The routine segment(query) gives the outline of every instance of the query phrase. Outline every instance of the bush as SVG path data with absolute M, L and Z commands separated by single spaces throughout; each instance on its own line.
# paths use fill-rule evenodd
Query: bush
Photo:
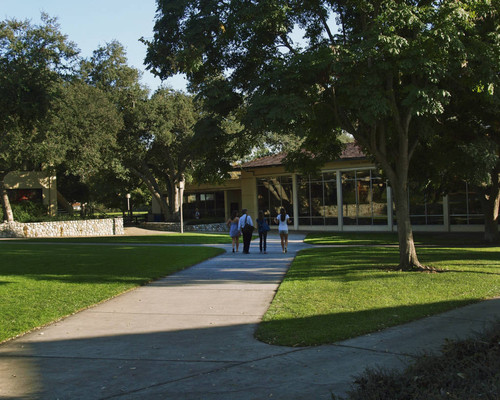
M 473 400 L 478 399 L 495 400 L 500 398 L 500 320 L 484 333 L 463 341 L 450 341 L 444 346 L 442 354 L 434 356 L 421 356 L 415 363 L 402 372 L 368 371 L 356 380 L 358 388 L 349 394 L 348 400 L 403 399 L 462 399 Z
M 65 221 L 87 219 L 98 219 L 109 218 L 113 216 L 100 213 L 82 216 L 77 211 L 74 215 L 66 214 L 62 214 L 54 216 L 49 215 L 48 212 L 47 206 L 42 204 L 28 201 L 26 201 L 19 203 L 11 203 L 11 205 L 15 221 L 21 223 L 36 222 L 59 221 Z M 3 209 L 0 206 L 0 222 L 4 221 Z
M 15 221 L 20 222 L 35 222 L 47 217 L 47 208 L 45 205 L 28 201 L 22 201 L 24 202 L 11 204 L 12 209 Z M 0 221 L 4 221 L 3 211 L 0 207 Z

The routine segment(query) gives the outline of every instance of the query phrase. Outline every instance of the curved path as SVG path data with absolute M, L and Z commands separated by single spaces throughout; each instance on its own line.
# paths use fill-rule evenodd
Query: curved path
M 277 347 L 261 343 L 253 338 L 253 332 L 267 309 L 296 252 L 306 247 L 301 234 L 291 234 L 288 254 L 282 254 L 278 236 L 269 235 L 267 255 L 258 254 L 258 244 L 254 239 L 249 256 L 231 252 L 231 245 L 224 245 L 227 253 L 128 293 L 0 346 L 0 399 L 246 399 L 332 399 L 332 394 L 343 395 L 351 388 L 353 376 L 362 373 L 367 366 L 401 367 L 417 353 L 437 350 L 446 339 L 460 338 L 480 329 L 491 319 L 500 317 L 500 300 L 492 300 L 373 334 L 325 346 L 302 348 Z

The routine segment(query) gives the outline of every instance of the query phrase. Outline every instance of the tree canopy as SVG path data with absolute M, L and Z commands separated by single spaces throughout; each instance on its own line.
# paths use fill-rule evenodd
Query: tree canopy
M 67 40 L 66 36 L 61 33 L 57 21 L 42 13 L 42 24 L 34 25 L 27 21 L 8 20 L 0 22 L 0 185 L 4 215 L 9 221 L 13 220 L 10 204 L 4 184 L 4 178 L 8 172 L 20 169 L 32 168 L 41 164 L 49 165 L 60 161 L 63 152 L 59 151 L 61 141 L 54 135 L 47 134 L 42 125 L 54 101 L 59 95 L 62 81 L 72 73 L 78 54 L 75 45 Z
M 317 162 L 336 155 L 341 147 L 337 140 L 339 133 L 347 132 L 353 136 L 384 170 L 393 190 L 400 246 L 400 267 L 404 269 L 421 268 L 414 246 L 408 206 L 408 173 L 415 148 L 433 132 L 433 120 L 443 113 L 451 98 L 450 77 L 467 64 L 469 53 L 464 41 L 471 30 L 480 22 L 491 1 L 426 1 L 422 2 L 386 0 L 370 1 L 288 1 L 276 0 L 254 1 L 185 1 L 159 0 L 154 38 L 150 42 L 146 61 L 153 72 L 164 78 L 179 72 L 185 72 L 193 89 L 199 92 L 209 110 L 225 115 L 239 108 L 245 110 L 240 115 L 246 131 L 257 136 L 269 131 L 296 135 L 304 140 L 303 147 L 318 154 Z

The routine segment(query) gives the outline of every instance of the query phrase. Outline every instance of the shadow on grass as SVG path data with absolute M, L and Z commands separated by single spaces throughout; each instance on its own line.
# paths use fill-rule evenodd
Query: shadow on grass
M 306 243 L 316 245 L 385 245 L 398 245 L 398 237 L 396 232 L 343 232 L 341 233 L 312 233 L 308 234 L 305 240 Z M 414 236 L 415 244 L 421 246 L 429 245 L 452 246 L 483 247 L 492 247 L 499 246 L 500 242 L 491 244 L 484 241 L 484 234 L 480 232 L 458 233 L 438 232 L 440 233 L 414 232 Z
M 221 249 L 206 247 L 159 247 L 107 246 L 76 246 L 60 244 L 51 246 L 19 244 L 11 245 L 2 244 L 2 263 L 0 267 L 0 276 L 15 276 L 42 281 L 58 281 L 68 283 L 108 283 L 112 282 L 138 285 L 191 266 L 206 259 L 224 253 Z
M 368 279 L 383 279 L 400 276 L 401 272 L 397 270 L 399 255 L 397 248 L 375 247 L 360 247 L 358 248 L 319 248 L 303 250 L 297 256 L 287 275 L 287 280 L 322 279 L 345 281 L 358 281 Z M 420 261 L 424 264 L 434 266 L 447 272 L 463 272 L 479 274 L 500 274 L 500 261 L 496 249 L 470 249 L 424 247 L 417 250 Z M 405 274 L 420 274 L 423 272 L 405 272 Z
M 268 321 L 263 321 L 259 326 L 256 332 L 256 338 L 266 343 L 275 345 L 294 346 L 311 346 L 332 343 L 378 331 L 429 316 L 434 315 L 483 300 L 482 298 L 473 299 L 437 302 L 428 304 L 422 304 L 407 306 L 388 307 L 359 311 L 351 311 L 306 317 L 301 317 Z
M 101 237 L 87 237 L 65 238 L 33 238 L 22 240 L 18 240 L 18 242 L 28 242 L 35 243 L 39 242 L 56 243 L 68 243 L 117 244 L 230 244 L 231 240 L 228 234 L 209 234 L 187 233 L 184 234 L 172 233 L 170 234 L 147 235 L 141 236 L 123 236 Z

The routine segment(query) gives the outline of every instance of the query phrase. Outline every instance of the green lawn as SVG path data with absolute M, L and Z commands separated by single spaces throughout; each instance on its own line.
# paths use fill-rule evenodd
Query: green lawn
M 325 233 L 318 232 L 308 234 L 305 240 L 306 243 L 316 245 L 385 245 L 398 244 L 398 237 L 396 232 L 353 232 Z M 417 245 L 428 244 L 426 245 L 469 246 L 483 245 L 483 232 L 463 233 L 430 233 L 414 232 L 414 240 Z
M 76 246 L 69 244 L 54 244 L 46 245 L 4 241 L 0 243 L 0 342 L 73 313 L 155 279 L 183 269 L 224 252 L 222 249 L 199 247 L 118 246 Z
M 441 273 L 404 272 L 392 269 L 398 262 L 398 249 L 379 247 L 310 248 L 299 253 L 292 265 L 256 334 L 259 339 L 272 344 L 297 346 L 330 343 L 372 332 L 488 298 L 500 296 L 500 247 L 472 248 L 420 247 L 418 251 L 420 262 L 448 271 Z
M 141 236 L 118 236 L 96 237 L 53 238 L 24 239 L 31 241 L 51 242 L 70 243 L 74 242 L 85 243 L 111 243 L 158 244 L 226 244 L 231 243 L 231 239 L 227 233 L 212 233 L 208 234 L 198 233 L 172 233 L 170 234 L 147 235 Z

